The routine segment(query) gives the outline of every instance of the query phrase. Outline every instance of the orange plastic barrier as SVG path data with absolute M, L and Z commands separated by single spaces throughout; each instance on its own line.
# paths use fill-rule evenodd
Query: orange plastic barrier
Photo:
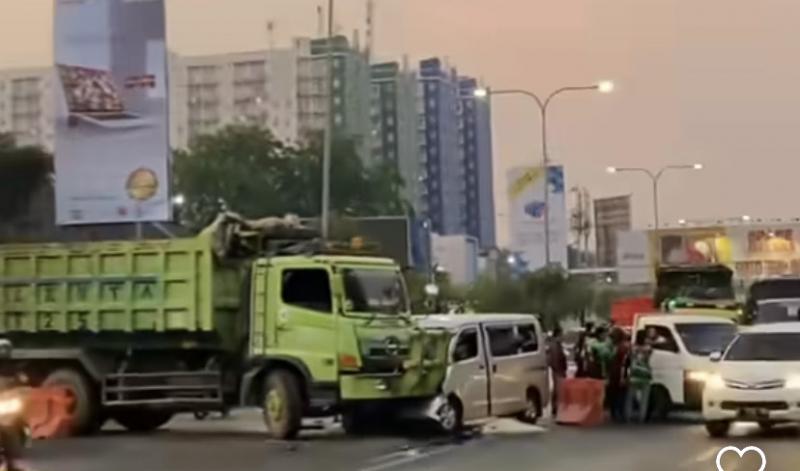
M 600 380 L 580 378 L 570 378 L 562 381 L 558 394 L 558 409 L 556 422 L 563 425 L 594 426 L 602 424 L 605 420 L 604 402 L 605 398 L 605 383 Z
M 75 400 L 65 388 L 52 387 L 54 388 L 34 388 L 29 390 L 25 397 L 25 408 L 24 413 L 26 422 L 30 429 L 32 439 L 39 439 L 57 438 L 69 436 L 73 418 L 72 411 Z

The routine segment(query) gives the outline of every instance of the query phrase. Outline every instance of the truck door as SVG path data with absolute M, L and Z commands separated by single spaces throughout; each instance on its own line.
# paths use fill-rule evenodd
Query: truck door
M 327 267 L 291 268 L 293 267 L 273 267 L 269 277 L 268 291 L 274 294 L 268 297 L 268 316 L 275 316 L 275 321 L 266 324 L 274 329 L 274 341 L 268 347 L 268 354 L 276 356 L 285 356 L 302 362 L 308 369 L 314 382 L 337 382 L 337 347 L 335 307 L 332 295 L 331 274 Z
M 484 418 L 489 414 L 488 400 L 489 388 L 489 381 L 485 350 L 482 345 L 480 333 L 476 326 L 463 328 L 453 341 L 451 352 L 451 363 L 443 390 L 448 393 L 454 392 L 461 401 L 463 406 L 463 420 L 468 421 Z

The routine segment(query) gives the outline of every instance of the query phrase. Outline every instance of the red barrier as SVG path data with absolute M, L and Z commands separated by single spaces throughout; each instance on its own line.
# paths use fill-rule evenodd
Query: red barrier
M 28 390 L 25 396 L 25 406 L 24 413 L 26 422 L 30 429 L 32 438 L 37 439 L 59 438 L 69 436 L 73 418 L 73 408 L 75 400 L 65 388 L 52 387 L 54 388 L 35 388 Z
M 558 394 L 558 410 L 556 422 L 563 425 L 594 426 L 602 424 L 605 420 L 604 402 L 605 398 L 605 382 L 600 380 L 580 378 L 570 378 L 562 381 Z

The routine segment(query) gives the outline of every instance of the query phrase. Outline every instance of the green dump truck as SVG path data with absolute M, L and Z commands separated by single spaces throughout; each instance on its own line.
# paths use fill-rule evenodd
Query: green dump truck
M 314 234 L 290 218 L 249 221 L 228 213 L 196 237 L 163 240 L 115 241 L 61 244 L 0 245 L 0 336 L 14 343 L 13 364 L 36 385 L 64 385 L 75 398 L 73 433 L 92 433 L 109 418 L 134 431 L 151 431 L 167 423 L 175 413 L 223 410 L 238 406 L 262 406 L 267 427 L 274 438 L 294 438 L 301 429 L 302 418 L 341 414 L 346 428 L 356 427 L 366 408 L 387 404 L 396 410 L 400 404 L 434 397 L 444 375 L 448 338 L 422 330 L 411 320 L 405 284 L 399 267 L 390 259 L 361 255 L 314 240 Z

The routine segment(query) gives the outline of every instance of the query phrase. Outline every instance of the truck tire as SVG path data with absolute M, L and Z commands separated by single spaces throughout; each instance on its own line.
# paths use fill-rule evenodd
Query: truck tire
M 158 410 L 137 408 L 139 409 L 125 409 L 114 412 L 112 416 L 116 422 L 117 422 L 128 430 L 134 432 L 151 432 L 158 429 L 170 421 L 173 416 L 173 412 Z
M 51 372 L 41 385 L 45 387 L 60 387 L 65 388 L 75 401 L 71 410 L 73 418 L 71 429 L 71 435 L 85 435 L 97 432 L 102 425 L 100 415 L 101 409 L 97 395 L 89 379 L 83 373 L 71 368 L 63 368 Z
M 267 375 L 264 388 L 264 402 L 263 417 L 268 430 L 272 437 L 281 440 L 290 440 L 296 438 L 302 426 L 303 404 L 300 386 L 297 377 L 288 371 L 284 370 L 276 370 Z

